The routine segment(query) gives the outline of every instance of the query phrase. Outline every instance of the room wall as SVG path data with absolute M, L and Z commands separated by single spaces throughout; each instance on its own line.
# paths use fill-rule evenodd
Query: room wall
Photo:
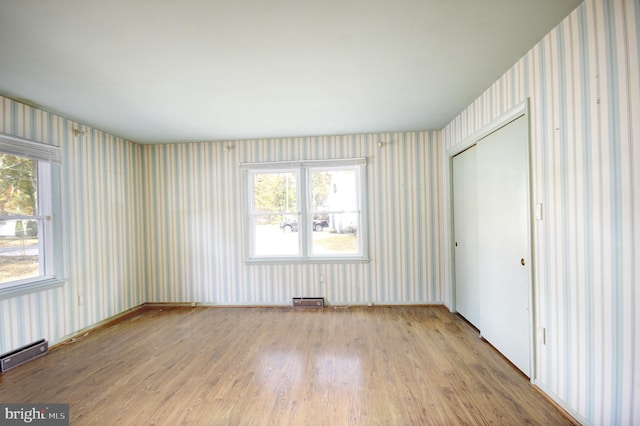
M 640 174 L 633 167 L 640 163 L 638 124 L 640 120 L 640 5 L 635 0 L 587 0 L 442 131 L 238 141 L 227 151 L 223 142 L 141 146 L 0 96 L 0 132 L 63 147 L 64 256 L 66 284 L 61 288 L 0 300 L 0 353 L 45 336 L 53 342 L 146 301 L 244 305 L 287 305 L 292 296 L 311 294 L 325 296 L 331 304 L 451 302 L 448 189 L 446 153 L 465 143 L 471 135 L 528 98 L 531 107 L 532 203 L 543 203 L 543 220 L 533 222 L 535 331 L 546 329 L 546 344 L 537 338 L 535 383 L 587 424 L 635 424 L 640 422 L 640 331 L 638 278 L 640 261 Z M 243 262 L 242 205 L 239 164 L 243 162 L 358 157 L 368 157 L 370 262 L 361 264 L 247 265 Z M 394 141 L 380 149 L 376 144 L 381 139 Z M 73 127 L 87 132 L 79 137 L 73 136 Z
M 324 296 L 329 304 L 403 304 L 442 303 L 445 297 L 442 276 L 442 230 L 439 204 L 441 153 L 438 132 L 411 132 L 379 135 L 356 135 L 145 146 L 143 157 L 147 212 L 146 217 L 149 257 L 146 265 L 149 282 L 145 299 L 152 302 L 193 302 L 229 305 L 288 305 L 295 296 Z M 288 160 L 350 158 L 367 157 L 370 262 L 353 264 L 249 265 L 244 262 L 243 200 L 240 163 Z M 392 142 L 378 148 L 380 140 Z
M 62 147 L 61 178 L 64 238 L 60 245 L 65 269 L 61 275 L 67 280 L 62 287 L 0 300 L 0 354 L 44 337 L 54 344 L 67 336 L 144 302 L 143 281 L 144 246 L 142 242 L 142 212 L 140 160 L 140 147 L 122 139 L 6 98 L 0 97 L 0 132 L 7 134 Z M 73 129 L 79 129 L 83 134 L 74 137 Z
M 542 203 L 544 220 L 533 222 L 535 314 L 535 331 L 546 329 L 546 344 L 537 338 L 535 382 L 584 422 L 595 424 L 640 424 L 640 313 L 639 269 L 640 261 L 640 176 L 637 169 L 640 159 L 640 87 L 639 60 L 640 38 L 640 4 L 633 0 L 587 0 L 539 43 L 442 131 L 444 169 L 447 165 L 446 152 L 454 152 L 456 145 L 465 144 L 471 135 L 528 98 L 530 103 L 532 186 L 532 203 Z M 445 274 L 448 287 L 452 282 L 449 269 Z M 448 247 L 445 251 L 447 265 L 451 261 Z

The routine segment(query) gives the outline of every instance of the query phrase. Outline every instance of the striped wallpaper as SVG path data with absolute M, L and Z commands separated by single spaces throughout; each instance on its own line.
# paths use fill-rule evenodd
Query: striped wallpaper
M 534 222 L 535 329 L 546 329 L 546 344 L 537 339 L 534 383 L 586 424 L 640 424 L 640 294 L 638 290 L 640 257 L 640 171 L 639 124 L 640 120 L 640 2 L 636 0 L 587 0 L 444 129 L 434 131 L 141 146 L 0 96 L 0 132 L 62 146 L 65 285 L 59 288 L 0 300 L 0 353 L 46 336 L 52 343 L 145 302 L 195 302 L 216 305 L 287 305 L 293 295 L 324 295 L 330 304 L 392 304 L 451 303 L 451 249 L 449 245 L 448 152 L 525 100 L 530 102 L 532 162 L 532 203 L 543 204 L 543 220 Z M 243 262 L 243 204 L 239 165 L 243 162 L 344 158 L 367 157 L 370 263 L 344 264 L 248 265 Z
M 445 297 L 442 276 L 442 231 L 439 207 L 440 146 L 437 132 L 413 132 L 378 135 L 357 135 L 161 145 L 148 145 L 143 148 L 144 179 L 146 190 L 146 227 L 149 256 L 147 263 L 148 286 L 145 300 L 156 302 L 192 302 L 231 305 L 286 305 L 296 296 L 324 296 L 333 305 L 377 303 L 391 304 L 414 303 L 442 303 Z M 362 264 L 246 265 L 244 261 L 243 206 L 240 163 L 291 160 L 316 159 L 367 157 L 370 262 Z M 377 143 L 382 140 L 386 142 L 380 149 Z
M 539 339 L 536 346 L 537 364 L 534 382 L 585 422 L 596 425 L 621 424 L 625 425 L 640 424 L 640 281 L 640 98 L 639 50 L 640 46 L 640 3 L 636 0 L 587 0 L 539 43 L 442 131 L 443 152 L 451 151 L 474 133 L 528 98 L 530 103 L 531 125 L 532 203 L 543 203 L 543 220 L 533 222 L 534 254 L 535 330 L 546 329 L 546 345 Z M 447 286 L 451 283 L 450 270 L 446 270 Z M 447 247 L 445 263 L 451 264 Z
M 67 336 L 138 305 L 144 302 L 144 270 L 139 266 L 144 264 L 143 228 L 140 163 L 140 146 L 0 96 L 0 132 L 61 147 L 63 158 L 61 182 L 62 190 L 63 241 L 56 242 L 63 252 L 64 272 L 60 274 L 68 280 L 62 287 L 17 297 L 0 299 L 0 354 L 44 337 L 54 344 Z M 74 136 L 74 129 L 81 132 L 78 136 Z

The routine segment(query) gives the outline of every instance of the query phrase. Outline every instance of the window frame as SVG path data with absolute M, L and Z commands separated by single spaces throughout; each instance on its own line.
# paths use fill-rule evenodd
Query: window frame
M 39 223 L 38 230 L 38 240 L 39 276 L 0 283 L 0 300 L 61 286 L 64 282 L 59 275 L 62 270 L 62 248 L 60 186 L 61 149 L 58 147 L 0 133 L 0 153 L 36 160 L 37 186 L 36 190 L 37 196 L 36 215 L 26 215 L 2 216 L 0 220 L 25 219 L 35 220 Z
M 368 254 L 367 189 L 367 158 L 350 158 L 348 159 L 291 161 L 251 163 L 242 163 L 244 195 L 244 221 L 245 263 L 252 264 L 328 263 L 364 263 L 369 262 Z M 313 230 L 310 222 L 312 189 L 311 172 L 322 170 L 355 170 L 359 224 L 357 235 L 359 252 L 342 254 L 313 254 Z M 295 171 L 297 178 L 297 210 L 296 214 L 298 218 L 298 253 L 294 255 L 255 255 L 256 239 L 255 233 L 257 212 L 254 205 L 253 176 L 263 173 L 289 173 Z

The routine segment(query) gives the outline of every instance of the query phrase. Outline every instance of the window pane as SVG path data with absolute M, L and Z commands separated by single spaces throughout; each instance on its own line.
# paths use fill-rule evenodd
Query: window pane
M 254 235 L 254 255 L 259 256 L 272 256 L 299 255 L 298 210 L 297 201 L 298 197 L 297 172 L 282 172 L 266 173 L 262 172 L 253 174 Z
M 8 282 L 37 277 L 41 275 L 40 271 L 39 252 L 38 226 L 36 220 L 5 220 L 0 222 L 0 284 Z
M 312 197 L 311 202 L 311 215 L 313 227 L 312 248 L 312 255 L 330 255 L 359 254 L 360 250 L 357 232 L 360 221 L 360 214 L 358 202 L 357 183 L 357 170 L 353 169 L 345 170 L 314 170 L 310 173 Z
M 38 239 L 38 219 L 12 219 L 17 216 L 23 217 L 37 215 L 37 182 L 36 161 L 27 158 L 5 154 L 0 154 L 0 284 L 8 282 L 41 276 L 39 257 L 40 245 Z
M 254 230 L 255 242 L 254 250 L 256 256 L 270 256 L 299 255 L 298 231 L 287 232 L 281 227 L 279 223 L 273 224 L 261 224 L 257 223 Z
M 17 215 L 36 215 L 36 190 L 37 186 L 36 175 L 36 161 L 22 157 L 5 154 L 0 154 L 0 216 Z

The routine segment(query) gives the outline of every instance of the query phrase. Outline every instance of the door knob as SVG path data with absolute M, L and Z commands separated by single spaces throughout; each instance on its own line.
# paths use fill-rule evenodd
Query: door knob
M 524 258 L 522 258 L 520 262 L 523 267 L 525 264 L 526 263 Z

